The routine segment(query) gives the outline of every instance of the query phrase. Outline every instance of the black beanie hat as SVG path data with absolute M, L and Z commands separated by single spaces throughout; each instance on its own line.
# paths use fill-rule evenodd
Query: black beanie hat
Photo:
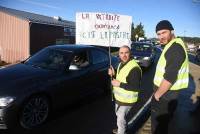
M 170 30 L 174 30 L 174 29 L 171 23 L 167 20 L 163 20 L 159 22 L 156 26 L 156 34 L 157 32 L 157 31 L 165 29 L 172 31 Z

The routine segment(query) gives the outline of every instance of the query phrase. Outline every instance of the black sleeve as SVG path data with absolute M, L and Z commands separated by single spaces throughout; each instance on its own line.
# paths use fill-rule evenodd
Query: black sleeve
M 127 83 L 122 83 L 121 81 L 120 87 L 123 88 L 127 90 L 135 91 L 139 91 L 141 80 L 141 70 L 137 67 L 136 67 L 132 69 L 126 79 Z
M 167 51 L 164 56 L 165 56 L 166 60 L 166 65 L 165 69 L 164 78 L 165 79 L 171 83 L 172 84 L 174 84 L 177 78 L 178 72 L 181 67 L 181 66 L 184 61 L 186 57 L 185 52 L 183 48 L 180 44 L 174 43 Z

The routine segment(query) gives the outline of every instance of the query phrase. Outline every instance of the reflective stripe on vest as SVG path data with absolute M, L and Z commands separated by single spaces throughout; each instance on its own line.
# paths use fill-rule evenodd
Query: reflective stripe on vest
M 175 82 L 170 89 L 171 90 L 176 90 L 183 89 L 188 87 L 189 79 L 189 65 L 187 52 L 185 46 L 183 42 L 180 38 L 176 38 L 172 40 L 165 46 L 165 47 L 159 59 L 156 69 L 156 71 L 154 79 L 154 84 L 159 87 L 161 83 L 164 78 L 164 76 L 163 76 L 165 72 L 166 62 L 165 56 L 164 56 L 167 51 L 172 45 L 173 43 L 177 43 L 181 45 L 183 48 L 185 52 L 186 57 L 185 60 L 182 65 L 179 71 L 178 72 L 177 80 Z
M 126 90 L 122 88 L 118 87 L 113 87 L 113 92 L 116 100 L 123 103 L 133 103 L 137 101 L 138 97 L 138 92 L 130 91 L 131 90 Z M 131 70 L 136 67 L 138 67 L 140 69 L 139 65 L 133 60 L 130 60 L 119 72 L 119 68 L 121 64 L 121 62 L 118 67 L 116 76 L 116 80 L 119 80 L 120 82 L 127 83 L 126 78 Z

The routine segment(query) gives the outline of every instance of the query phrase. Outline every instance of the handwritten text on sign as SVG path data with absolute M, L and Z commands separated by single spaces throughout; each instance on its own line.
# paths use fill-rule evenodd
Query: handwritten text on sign
M 128 16 L 115 14 L 99 13 L 91 13 L 87 12 L 85 13 L 77 13 L 76 16 L 76 43 L 79 44 L 95 45 L 104 46 L 112 46 L 119 47 L 123 45 L 130 45 L 132 18 L 133 17 Z

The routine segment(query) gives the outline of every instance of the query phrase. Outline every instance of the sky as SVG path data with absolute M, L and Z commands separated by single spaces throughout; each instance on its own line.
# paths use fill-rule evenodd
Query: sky
M 200 0 L 0 0 L 0 6 L 2 6 L 15 9 L 29 12 L 47 16 L 59 16 L 66 20 L 75 21 L 76 12 L 95 12 L 110 13 L 124 15 L 132 16 L 132 20 L 135 26 L 141 22 L 144 26 L 145 34 L 148 38 L 156 37 L 155 28 L 157 23 L 161 20 L 169 20 L 172 24 L 175 30 L 175 34 L 178 36 L 195 37 L 200 37 Z

